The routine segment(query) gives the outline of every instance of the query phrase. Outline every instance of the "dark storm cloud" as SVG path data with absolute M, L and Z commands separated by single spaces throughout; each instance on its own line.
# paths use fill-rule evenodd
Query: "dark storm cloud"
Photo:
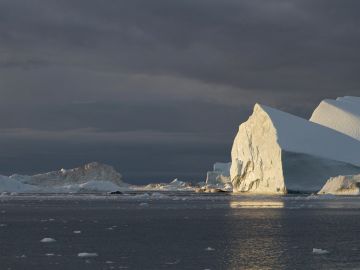
M 0 144 L 5 145 L 0 172 L 19 170 L 31 172 L 25 160 L 38 153 L 36 146 L 57 151 L 47 162 L 38 157 L 36 170 L 56 168 L 55 164 L 75 165 L 89 159 L 112 161 L 111 164 L 128 164 L 118 167 L 124 172 L 131 171 L 131 149 L 137 149 L 137 144 L 158 145 L 150 151 L 153 155 L 138 155 L 138 174 L 129 174 L 135 179 L 150 175 L 159 177 L 180 171 L 196 176 L 218 158 L 229 159 L 229 149 L 238 124 L 245 120 L 255 102 L 267 104 L 306 117 L 322 98 L 346 95 L 359 95 L 360 41 L 360 20 L 358 15 L 359 1 L 311 0 L 243 1 L 186 0 L 180 1 L 156 0 L 109 1 L 87 0 L 68 1 L 40 0 L 27 1 L 0 0 L 0 131 Z M 164 166 L 169 141 L 174 143 L 173 149 L 176 154 L 178 147 L 187 150 L 186 155 L 173 155 L 172 162 L 178 166 Z M 90 156 L 82 151 L 92 144 L 108 143 L 114 146 L 106 150 L 97 146 Z M 115 154 L 123 146 L 129 157 Z M 183 159 L 192 160 L 196 157 L 199 162 L 192 162 L 185 168 Z M 12 152 L 19 144 L 25 150 Z M 79 146 L 82 139 L 87 146 Z M 52 140 L 57 146 L 50 147 Z M 15 160 L 5 158 L 15 156 Z

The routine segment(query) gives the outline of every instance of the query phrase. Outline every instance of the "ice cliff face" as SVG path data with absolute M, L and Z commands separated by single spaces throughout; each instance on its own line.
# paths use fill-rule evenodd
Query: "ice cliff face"
M 327 99 L 323 100 L 315 110 L 311 116 L 310 121 L 331 128 L 354 138 L 360 141 L 360 97 L 348 97 L 340 97 L 335 100 Z
M 234 141 L 231 154 L 232 158 L 231 175 L 234 191 L 243 192 L 250 192 L 270 194 L 283 194 L 290 190 L 308 191 L 313 190 L 319 190 L 329 177 L 343 173 L 349 173 L 360 172 L 360 142 L 333 130 L 281 111 L 262 105 L 256 104 L 253 113 L 247 121 L 241 125 Z
M 330 178 L 323 187 L 318 193 L 319 194 L 323 194 L 344 195 L 360 195 L 360 174 L 358 175 L 339 176 L 331 178 Z
M 230 169 L 231 163 L 224 163 L 216 162 L 213 167 L 213 171 L 208 171 L 207 173 L 206 184 L 210 185 L 225 184 L 231 182 L 230 179 Z
M 260 105 L 255 105 L 254 112 L 246 122 L 240 125 L 239 130 L 237 134 L 231 151 L 232 163 L 230 172 L 234 191 L 248 192 L 273 193 L 285 193 L 286 190 L 282 171 L 281 154 L 281 149 L 277 141 L 277 134 L 270 117 L 263 109 Z
M 205 184 L 207 188 L 217 188 L 222 190 L 231 191 L 232 191 L 232 185 L 230 177 L 230 173 L 231 161 L 230 163 L 226 163 L 216 162 L 213 167 L 213 171 L 208 171 L 207 173 L 206 182 Z

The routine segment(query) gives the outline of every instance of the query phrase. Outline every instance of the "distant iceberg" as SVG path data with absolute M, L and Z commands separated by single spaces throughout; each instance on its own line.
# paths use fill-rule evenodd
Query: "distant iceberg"
M 329 179 L 318 193 L 319 194 L 323 194 L 344 195 L 360 195 L 360 174 L 356 175 L 348 175 L 346 176 L 342 175 L 335 177 L 333 177 Z
M 133 189 L 138 190 L 160 191 L 193 191 L 195 187 L 190 183 L 185 182 L 181 181 L 176 178 L 177 179 L 175 179 L 169 183 L 154 183 L 143 186 L 132 186 Z
M 234 141 L 231 153 L 232 158 L 231 177 L 234 191 L 271 194 L 284 194 L 290 191 L 316 191 L 320 189 L 328 178 L 340 174 L 353 174 L 360 173 L 360 141 L 331 129 L 290 114 L 265 106 L 256 104 L 253 113 L 247 121 L 240 126 Z
M 311 121 L 338 131 L 347 135 L 355 139 L 360 140 L 360 97 L 353 97 L 347 96 L 345 97 L 340 97 L 335 100 L 329 99 L 323 100 L 315 110 L 311 116 L 310 121 Z
M 217 188 L 222 190 L 231 191 L 232 191 L 232 185 L 230 176 L 230 172 L 231 162 L 226 163 L 216 162 L 213 166 L 213 170 L 207 172 L 207 175 L 205 184 L 206 188 Z
M 32 193 L 40 193 L 44 192 L 49 193 L 89 192 L 106 192 L 129 188 L 127 183 L 126 185 L 122 180 L 122 176 L 111 166 L 95 162 L 93 162 L 77 168 L 67 170 L 63 169 L 56 171 L 31 176 L 15 174 L 9 177 L 5 176 L 0 176 L 0 192 Z

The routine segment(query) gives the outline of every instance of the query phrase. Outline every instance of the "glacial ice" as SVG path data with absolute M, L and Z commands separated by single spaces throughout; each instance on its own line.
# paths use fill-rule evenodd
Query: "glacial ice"
M 194 187 L 189 183 L 181 181 L 176 178 L 177 179 L 175 179 L 169 183 L 155 183 L 149 184 L 145 186 L 132 186 L 133 189 L 138 190 L 160 191 L 190 191 L 194 190 Z
M 291 190 L 302 191 L 318 191 L 329 177 L 340 174 L 351 174 L 360 173 L 360 143 L 355 139 L 331 129 L 290 114 L 265 106 L 256 104 L 253 113 L 245 123 L 241 124 L 234 141 L 231 153 L 232 163 L 230 172 L 234 191 L 241 192 L 248 192 L 268 194 L 284 194 Z
M 84 252 L 80 252 L 82 253 L 78 253 L 78 257 L 85 258 L 93 257 L 97 257 L 99 255 L 96 253 L 92 253 Z
M 52 238 L 46 237 L 47 238 L 42 238 L 44 239 L 40 240 L 40 242 L 45 243 L 49 243 L 56 242 L 56 240 Z
M 330 252 L 328 251 L 323 249 L 317 248 L 313 248 L 312 252 L 315 254 L 322 255 L 327 254 Z
M 120 174 L 111 166 L 95 162 L 93 162 L 77 168 L 67 170 L 63 169 L 57 171 L 29 176 L 16 174 L 9 177 L 5 176 L 0 176 L 0 192 L 32 193 L 62 193 L 85 192 L 106 192 L 123 189 L 127 189 L 128 185 L 122 182 Z
M 314 111 L 310 119 L 313 122 L 331 128 L 354 138 L 360 141 L 360 97 L 354 97 L 346 96 L 344 97 L 340 97 L 335 100 L 330 99 L 326 99 L 322 101 L 319 105 Z
M 323 194 L 344 195 L 360 195 L 360 174 L 356 175 L 342 175 L 330 178 L 318 193 L 319 194 Z
M 231 162 L 229 163 L 224 163 L 218 162 L 213 165 L 213 171 L 209 171 L 208 170 L 205 185 L 206 183 L 206 188 L 217 188 L 222 190 L 231 191 L 232 191 L 232 185 L 230 177 L 230 172 Z

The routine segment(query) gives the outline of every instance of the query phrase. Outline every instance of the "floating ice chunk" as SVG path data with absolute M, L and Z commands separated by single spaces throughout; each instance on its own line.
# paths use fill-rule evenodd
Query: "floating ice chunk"
M 360 193 L 360 174 L 356 175 L 352 175 L 342 176 L 342 175 L 335 177 L 333 177 L 329 179 L 318 193 L 319 194 L 323 194 L 344 195 L 359 195 Z
M 81 231 L 79 230 L 77 230 L 72 232 L 75 234 L 81 234 Z
M 91 257 L 97 257 L 98 255 L 97 253 L 93 253 L 81 252 L 83 253 L 78 253 L 78 257 L 86 258 Z
M 139 206 L 143 207 L 147 207 L 150 205 L 148 203 L 144 202 L 142 203 L 140 203 Z
M 52 238 L 47 237 L 45 238 L 44 238 L 39 242 L 46 243 L 56 242 L 56 240 Z
M 165 262 L 166 265 L 175 265 L 179 263 L 180 261 L 180 259 L 178 259 L 172 262 Z
M 215 249 L 211 247 L 208 247 L 204 250 L 209 251 L 214 251 Z
M 44 255 L 49 256 L 54 256 L 56 254 L 52 253 L 47 253 Z
M 329 253 L 329 251 L 318 248 L 313 248 L 312 253 L 320 255 L 327 254 Z

